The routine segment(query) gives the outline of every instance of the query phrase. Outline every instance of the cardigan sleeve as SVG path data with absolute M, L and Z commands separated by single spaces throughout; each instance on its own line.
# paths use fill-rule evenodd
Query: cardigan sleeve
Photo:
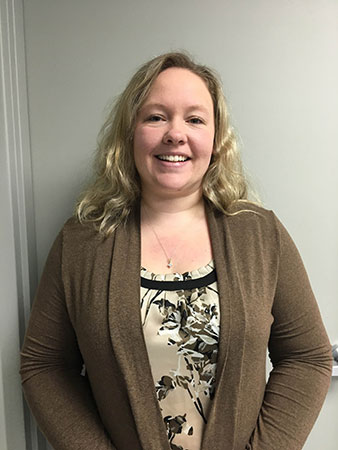
M 310 283 L 300 256 L 296 247 L 288 233 L 278 219 L 274 216 L 277 228 L 279 247 L 279 260 L 278 275 L 272 311 L 274 321 L 271 330 L 269 345 L 269 354 L 273 367 L 266 387 L 264 399 L 255 429 L 246 450 L 302 450 L 305 441 L 318 415 L 325 398 L 330 383 L 332 360 L 330 345 Z
M 114 450 L 115 448 L 109 438 L 100 419 L 87 378 L 81 375 L 83 361 L 77 343 L 77 339 L 68 314 L 65 302 L 62 279 L 62 233 L 60 233 L 50 251 L 38 289 L 25 337 L 21 355 L 21 367 L 20 371 L 25 397 L 40 428 L 55 450 Z

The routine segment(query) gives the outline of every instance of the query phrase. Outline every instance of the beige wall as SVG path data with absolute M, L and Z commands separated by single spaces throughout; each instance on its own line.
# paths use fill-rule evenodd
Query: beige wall
M 192 53 L 198 60 L 216 68 L 224 81 L 225 92 L 230 103 L 234 123 L 242 141 L 244 161 L 267 207 L 274 210 L 289 230 L 302 254 L 332 342 L 338 342 L 338 276 L 338 207 L 337 203 L 338 183 L 338 126 L 338 2 L 334 0 L 235 0 L 184 1 L 88 0 L 25 0 L 24 15 L 33 186 L 35 233 L 29 237 L 37 241 L 37 269 L 40 274 L 48 250 L 59 228 L 71 212 L 73 203 L 87 176 L 97 133 L 108 101 L 119 93 L 136 67 L 149 58 L 165 51 L 184 48 Z M 336 450 L 336 418 L 338 414 L 338 376 L 333 382 L 320 417 L 306 445 L 305 450 Z

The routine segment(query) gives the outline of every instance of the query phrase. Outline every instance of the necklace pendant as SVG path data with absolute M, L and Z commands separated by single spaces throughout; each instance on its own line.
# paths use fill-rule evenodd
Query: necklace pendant
M 171 257 L 168 261 L 167 266 L 169 268 L 171 268 L 173 265 Z

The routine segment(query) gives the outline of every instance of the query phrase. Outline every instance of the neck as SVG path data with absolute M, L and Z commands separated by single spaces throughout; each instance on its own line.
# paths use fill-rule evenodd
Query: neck
M 201 193 L 196 193 L 182 197 L 165 198 L 152 193 L 149 195 L 146 193 L 142 192 L 141 203 L 141 209 L 146 209 L 148 217 L 154 220 L 158 219 L 162 217 L 185 216 L 191 214 L 196 214 L 200 211 L 204 211 L 204 202 Z
M 203 196 L 187 196 L 178 198 L 166 199 L 154 195 L 148 196 L 142 194 L 141 205 L 141 261 L 143 266 L 155 273 L 171 273 L 175 271 L 181 273 L 191 269 L 200 267 L 210 261 L 212 257 L 211 245 Z

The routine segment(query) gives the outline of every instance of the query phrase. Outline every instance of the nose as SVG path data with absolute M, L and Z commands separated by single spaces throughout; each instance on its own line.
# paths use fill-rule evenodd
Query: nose
M 182 145 L 186 143 L 187 142 L 187 138 L 181 126 L 177 123 L 171 123 L 169 127 L 163 137 L 163 141 L 165 144 L 172 145 Z

